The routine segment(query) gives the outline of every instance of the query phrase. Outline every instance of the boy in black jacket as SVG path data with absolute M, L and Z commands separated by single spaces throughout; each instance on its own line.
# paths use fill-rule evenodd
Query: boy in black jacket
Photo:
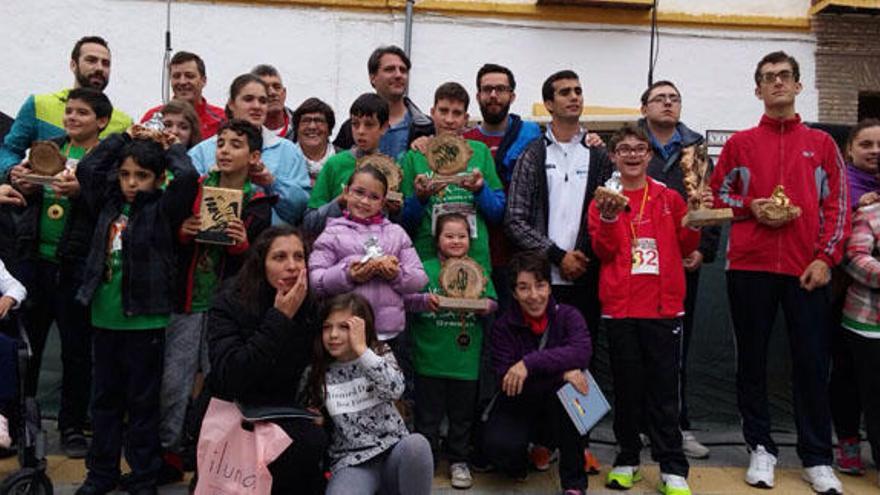
M 10 269 L 26 286 L 30 295 L 24 308 L 34 360 L 26 378 L 26 395 L 35 396 L 42 354 L 52 321 L 57 323 L 61 344 L 62 370 L 61 405 L 58 418 L 62 449 L 69 458 L 83 458 L 89 449 L 84 433 L 91 390 L 91 331 L 88 308 L 77 302 L 75 297 L 83 276 L 83 267 L 94 228 L 94 217 L 87 212 L 79 198 L 80 187 L 75 175 L 76 164 L 92 149 L 98 145 L 100 132 L 107 126 L 113 107 L 107 96 L 92 87 L 71 89 L 66 102 L 64 120 L 65 134 L 52 140 L 67 161 L 65 169 L 56 175 L 51 185 L 42 185 L 26 180 L 31 171 L 27 162 L 14 166 L 10 173 L 11 182 L 23 194 L 18 207 L 8 207 L 16 219 L 13 238 L 15 264 L 10 262 Z
M 76 175 L 81 185 L 81 198 L 97 218 L 83 283 L 77 295 L 79 301 L 91 307 L 94 357 L 93 362 L 94 395 L 92 405 L 94 436 L 87 460 L 88 476 L 76 495 L 104 494 L 114 489 L 119 479 L 119 460 L 122 443 L 123 419 L 127 416 L 125 455 L 132 472 L 127 488 L 131 494 L 156 494 L 156 474 L 161 466 L 158 432 L 160 388 L 165 329 L 174 305 L 176 266 L 174 241 L 177 230 L 188 215 L 198 188 L 198 175 L 187 156 L 185 147 L 168 134 L 162 136 L 135 125 L 125 133 L 110 136 L 79 164 Z M 175 177 L 163 191 L 166 166 Z

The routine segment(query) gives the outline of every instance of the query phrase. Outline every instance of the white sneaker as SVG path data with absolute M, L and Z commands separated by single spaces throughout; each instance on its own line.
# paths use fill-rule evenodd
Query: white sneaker
M 691 431 L 684 430 L 681 432 L 682 436 L 682 448 L 683 452 L 687 457 L 695 459 L 703 459 L 709 457 L 710 450 L 704 445 L 697 441 L 695 437 Z
M 834 473 L 833 468 L 829 465 L 820 465 L 806 468 L 802 472 L 802 478 L 809 483 L 815 492 L 825 495 L 843 495 L 843 488 L 841 483 Z
M 746 483 L 752 486 L 760 488 L 772 488 L 774 485 L 774 469 L 777 462 L 777 457 L 767 452 L 763 445 L 759 445 L 751 452 L 749 468 L 746 473 L 745 479 Z
M 473 483 L 473 479 L 467 464 L 463 462 L 450 464 L 450 474 L 451 486 L 458 489 L 467 489 L 472 487 Z
M 8 422 L 6 417 L 0 414 L 0 448 L 8 449 L 11 445 L 11 439 L 8 428 Z
M 692 495 L 688 484 L 686 478 L 679 475 L 661 473 L 661 482 L 657 490 L 664 495 Z

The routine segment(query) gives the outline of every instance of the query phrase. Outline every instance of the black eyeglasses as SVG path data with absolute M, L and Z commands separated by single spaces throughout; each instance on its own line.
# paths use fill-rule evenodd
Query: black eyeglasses
M 657 104 L 662 104 L 668 101 L 673 104 L 681 103 L 681 97 L 677 95 L 673 94 L 661 94 L 653 97 L 648 100 L 648 103 Z

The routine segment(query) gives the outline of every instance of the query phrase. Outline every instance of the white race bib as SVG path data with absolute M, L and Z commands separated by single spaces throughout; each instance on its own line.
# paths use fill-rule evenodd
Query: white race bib
M 656 240 L 652 238 L 638 238 L 632 249 L 632 264 L 631 275 L 659 275 L 659 254 L 657 247 Z
M 360 377 L 347 382 L 336 384 L 327 384 L 327 393 L 325 402 L 328 413 L 332 416 L 335 416 L 346 413 L 354 413 L 374 406 L 382 402 L 372 391 L 374 387 L 370 383 L 366 378 Z

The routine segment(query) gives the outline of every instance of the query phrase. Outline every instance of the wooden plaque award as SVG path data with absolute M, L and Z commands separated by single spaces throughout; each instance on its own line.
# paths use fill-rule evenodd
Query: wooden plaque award
M 701 196 L 707 185 L 709 177 L 709 165 L 707 149 L 705 144 L 686 147 L 682 149 L 680 162 L 685 190 L 687 195 L 688 213 L 682 220 L 682 224 L 689 227 L 698 227 L 716 225 L 732 220 L 734 215 L 731 208 L 704 208 L 701 203 Z
M 61 153 L 59 147 L 53 141 L 36 141 L 32 145 L 29 151 L 28 162 L 33 173 L 24 175 L 25 180 L 31 183 L 43 185 L 49 185 L 57 179 L 54 177 L 65 169 L 66 159 Z
M 481 296 L 487 284 L 487 280 L 480 265 L 469 257 L 449 259 L 443 262 L 439 277 L 439 284 L 444 294 L 439 297 L 439 307 L 442 309 L 468 312 L 479 311 L 487 311 L 489 307 L 489 300 Z
M 623 187 L 620 181 L 620 172 L 615 170 L 603 186 L 597 187 L 594 193 L 594 198 L 597 199 L 606 198 L 614 202 L 618 211 L 623 210 L 629 202 L 628 198 L 622 194 Z
M 232 245 L 236 242 L 226 234 L 226 229 L 230 220 L 240 217 L 242 208 L 243 190 L 212 187 L 202 187 L 202 196 L 200 206 L 201 228 L 195 238 L 196 242 L 224 245 Z
M 786 196 L 783 185 L 777 185 L 774 190 L 770 198 L 772 202 L 762 206 L 760 210 L 770 221 L 790 221 L 798 218 L 801 214 L 801 210 L 798 206 L 792 205 L 790 199 Z
M 444 134 L 433 137 L 429 142 L 425 154 L 430 168 L 435 174 L 429 179 L 432 185 L 460 184 L 471 176 L 471 174 L 461 174 L 467 170 L 468 162 L 474 152 L 466 140 L 456 135 Z
M 369 165 L 379 170 L 385 176 L 388 186 L 386 198 L 391 201 L 402 202 L 403 197 L 400 191 L 400 187 L 402 180 L 402 173 L 399 165 L 389 156 L 379 153 L 367 155 L 360 158 L 356 161 L 356 168 L 360 168 L 364 166 Z

